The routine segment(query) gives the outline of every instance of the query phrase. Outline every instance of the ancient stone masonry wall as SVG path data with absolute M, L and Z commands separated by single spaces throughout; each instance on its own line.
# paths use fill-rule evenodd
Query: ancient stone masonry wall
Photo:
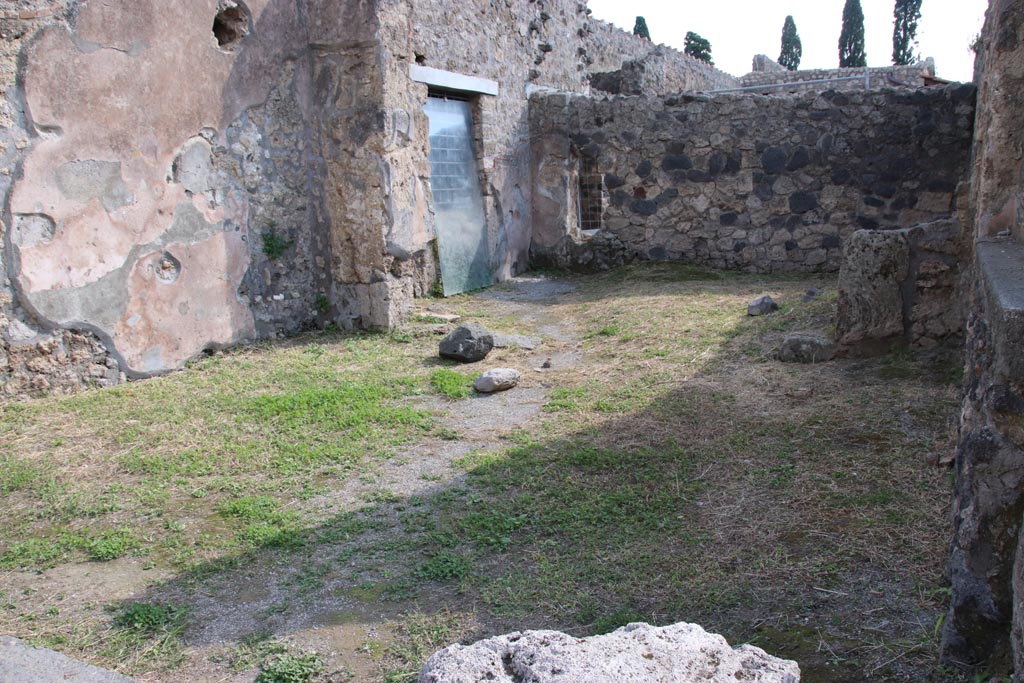
M 929 348 L 945 343 L 962 343 L 963 308 L 958 299 L 963 251 L 963 231 L 959 220 L 950 218 L 896 230 L 858 230 L 848 239 L 840 272 L 836 339 L 843 352 L 854 355 L 888 351 L 895 343 Z
M 595 90 L 616 94 L 664 95 L 736 87 L 740 84 L 737 78 L 666 45 L 657 45 L 599 20 L 588 20 L 583 27 L 585 57 L 592 75 L 590 81 Z
M 976 66 L 979 85 L 968 230 L 975 241 L 968 309 L 965 387 L 955 468 L 955 499 L 949 573 L 952 586 L 951 606 L 943 628 L 942 659 L 948 664 L 995 676 L 1016 672 L 1016 680 L 1024 680 L 1024 540 L 1021 535 L 1024 504 L 1024 300 L 1024 127 L 1024 0 L 992 0 L 982 35 L 983 49 Z
M 790 84 L 786 87 L 767 88 L 763 91 L 754 91 L 768 94 L 783 92 L 818 92 L 828 89 L 845 91 L 852 90 L 864 90 L 866 81 L 871 89 L 886 88 L 918 88 L 928 85 L 927 77 L 935 77 L 935 62 L 930 59 L 912 65 L 900 66 L 872 67 L 867 70 L 869 79 L 865 80 L 865 68 L 855 68 L 817 69 L 789 71 L 764 55 L 757 55 L 753 61 L 754 71 L 738 78 L 740 86 L 749 87 L 776 84 Z M 838 82 L 798 85 L 802 82 L 838 78 L 852 79 Z
M 470 95 L 474 107 L 476 143 L 484 197 L 490 265 L 496 279 L 504 279 L 526 268 L 531 229 L 530 212 L 529 130 L 527 112 L 529 87 L 542 87 L 581 91 L 587 89 L 586 56 L 581 35 L 587 21 L 586 6 L 578 2 L 514 0 L 502 3 L 454 4 L 437 0 L 389 0 L 381 4 L 381 36 L 384 52 L 384 132 L 381 153 L 387 179 L 388 248 L 397 253 L 424 252 L 433 236 L 429 196 L 428 123 L 423 110 L 429 87 L 411 80 L 409 66 L 416 65 L 497 81 L 498 95 Z M 408 266 L 409 293 L 429 288 L 433 276 L 430 259 L 413 259 Z
M 534 237 L 530 255 L 536 262 L 568 267 L 602 268 L 634 259 L 671 259 L 760 272 L 837 270 L 845 240 L 857 229 L 900 229 L 951 215 L 955 190 L 967 164 L 973 116 L 974 89 L 970 85 L 909 92 L 894 90 L 771 97 L 740 95 L 597 99 L 563 94 L 536 94 L 533 100 Z M 597 173 L 604 182 L 603 221 L 598 231 L 584 231 L 579 225 L 579 173 Z

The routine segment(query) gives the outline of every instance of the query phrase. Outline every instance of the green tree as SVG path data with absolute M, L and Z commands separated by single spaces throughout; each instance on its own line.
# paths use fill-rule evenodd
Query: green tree
M 894 9 L 893 58 L 893 65 L 905 65 L 913 63 L 916 59 L 914 52 L 917 45 L 916 38 L 916 33 L 921 14 L 921 8 L 922 0 L 896 0 Z
M 793 16 L 787 16 L 784 23 L 781 41 L 781 51 L 779 59 L 779 64 L 791 71 L 798 70 L 802 55 L 802 45 Z
M 844 68 L 849 67 L 866 67 L 866 60 L 864 36 L 864 18 L 860 0 L 846 0 L 843 12 L 842 29 L 839 41 L 839 66 Z
M 644 16 L 637 16 L 633 30 L 633 34 L 642 38 L 649 40 L 651 40 L 651 38 Z
M 693 57 L 710 65 L 714 64 L 711 57 L 711 45 L 708 40 L 691 31 L 686 33 L 684 44 L 684 52 Z

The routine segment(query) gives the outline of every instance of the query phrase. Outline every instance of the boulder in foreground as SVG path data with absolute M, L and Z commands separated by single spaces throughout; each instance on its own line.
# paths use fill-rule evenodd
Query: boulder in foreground
M 709 633 L 698 625 L 681 623 L 661 628 L 634 622 L 607 635 L 578 638 L 556 631 L 533 631 L 514 633 L 483 640 L 469 646 L 453 645 L 437 653 L 426 662 L 418 678 L 419 683 L 515 683 L 526 681 L 533 683 L 734 683 L 799 683 L 800 673 L 797 662 L 775 658 L 750 644 L 732 648 L 722 636 Z

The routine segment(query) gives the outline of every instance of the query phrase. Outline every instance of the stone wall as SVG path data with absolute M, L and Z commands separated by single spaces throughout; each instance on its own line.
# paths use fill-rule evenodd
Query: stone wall
M 684 53 L 664 45 L 656 45 L 600 21 L 591 21 L 586 24 L 585 56 L 592 72 L 590 82 L 594 89 L 612 94 L 651 95 L 655 96 L 736 87 L 741 84 L 738 79 Z
M 386 133 L 381 153 L 389 181 L 389 206 L 402 207 L 430 204 L 426 117 L 423 113 L 428 87 L 410 80 L 409 68 L 414 64 L 498 82 L 498 95 L 472 95 L 477 136 L 476 144 L 484 198 L 491 269 L 497 281 L 506 278 L 527 267 L 532 230 L 530 165 L 529 92 L 538 88 L 583 93 L 590 89 L 590 72 L 598 67 L 619 70 L 625 58 L 650 59 L 648 84 L 685 83 L 687 88 L 706 88 L 719 83 L 736 82 L 729 76 L 670 48 L 655 48 L 651 43 L 603 22 L 593 20 L 584 3 L 573 0 L 515 0 L 501 4 L 453 4 L 437 0 L 398 0 L 381 3 L 384 83 L 385 129 L 394 121 L 403 122 L 404 129 Z M 421 226 L 414 215 L 410 218 L 396 209 L 389 211 L 387 234 L 400 237 L 402 251 L 420 251 L 434 237 L 428 212 Z M 424 276 L 415 279 L 417 292 L 422 283 L 429 284 Z
M 854 90 L 864 90 L 866 82 L 870 84 L 870 89 L 889 88 L 917 88 L 929 85 L 928 77 L 935 78 L 935 64 L 931 58 L 917 64 L 901 66 L 872 67 L 867 69 L 868 76 L 865 80 L 865 68 L 814 69 L 789 71 L 766 56 L 758 54 L 753 61 L 754 71 L 739 78 L 739 85 L 747 87 L 788 84 L 784 87 L 776 87 L 753 91 L 767 94 L 785 92 L 819 92 L 829 89 L 845 91 Z M 803 82 L 838 78 L 851 79 L 837 82 L 799 85 Z
M 536 263 L 568 267 L 601 268 L 636 259 L 670 259 L 759 272 L 838 270 L 843 244 L 856 229 L 898 229 L 949 216 L 954 209 L 954 192 L 968 161 L 975 89 L 968 85 L 910 92 L 893 90 L 769 97 L 750 95 L 591 98 L 565 94 L 536 94 L 532 106 L 534 206 L 532 257 Z M 585 232 L 578 224 L 579 173 L 599 172 L 606 193 L 601 230 Z
M 593 90 L 612 94 L 657 96 L 738 86 L 738 80 L 686 55 L 667 48 L 658 47 L 642 58 L 626 60 L 618 70 L 591 74 L 590 82 Z
M 969 228 L 975 240 L 968 309 L 965 384 L 955 468 L 955 498 L 949 572 L 952 587 L 951 608 L 943 624 L 942 657 L 944 663 L 997 677 L 1016 671 L 1016 681 L 1024 676 L 1024 543 L 1021 536 L 1024 511 L 1024 258 L 1024 164 L 1021 152 L 1024 136 L 1024 0 L 993 0 L 988 11 L 976 72 L 979 76 L 978 110 L 970 193 Z
M 886 352 L 895 345 L 906 344 L 917 347 L 932 348 L 942 343 L 962 343 L 963 308 L 958 299 L 963 253 L 963 231 L 959 220 L 950 218 L 896 230 L 857 230 L 847 242 L 840 271 L 836 337 L 840 349 L 849 356 Z
M 426 116 L 422 112 L 428 88 L 409 77 L 413 63 L 498 81 L 499 95 L 475 97 L 476 129 L 494 277 L 501 280 L 526 267 L 531 234 L 528 91 L 533 86 L 586 93 L 592 63 L 618 70 L 626 57 L 646 57 L 651 43 L 591 19 L 585 3 L 568 0 L 449 4 L 438 0 L 377 0 L 368 3 L 325 0 L 200 0 L 183 11 L 180 3 L 140 0 L 129 14 L 114 4 L 61 0 L 20 0 L 0 15 L 0 193 L 4 205 L 0 265 L 0 331 L 4 336 L 0 381 L 9 395 L 110 383 L 173 369 L 207 349 L 333 322 L 344 328 L 394 326 L 436 279 Z M 705 86 L 727 76 L 671 50 L 657 65 L 658 77 Z

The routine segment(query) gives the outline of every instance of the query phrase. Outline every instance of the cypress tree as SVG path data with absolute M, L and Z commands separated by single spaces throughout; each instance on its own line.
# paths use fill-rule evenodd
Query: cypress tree
M 711 45 L 708 40 L 691 31 L 686 33 L 684 44 L 684 52 L 689 55 L 701 61 L 703 61 L 713 66 L 714 64 L 711 57 Z
M 643 16 L 637 16 L 633 30 L 633 34 L 642 38 L 649 40 L 651 39 L 645 19 Z
M 914 49 L 916 45 L 916 32 L 921 15 L 920 11 L 922 0 L 896 0 L 894 11 L 893 56 L 893 65 L 908 65 L 915 61 Z
M 791 71 L 798 70 L 802 55 L 802 44 L 796 28 L 795 22 L 792 16 L 787 16 L 784 23 L 781 41 L 781 51 L 779 59 L 779 64 Z
M 846 0 L 843 12 L 842 29 L 839 41 L 839 66 L 844 68 L 849 67 L 866 67 L 866 60 L 864 36 L 864 18 L 860 0 Z

